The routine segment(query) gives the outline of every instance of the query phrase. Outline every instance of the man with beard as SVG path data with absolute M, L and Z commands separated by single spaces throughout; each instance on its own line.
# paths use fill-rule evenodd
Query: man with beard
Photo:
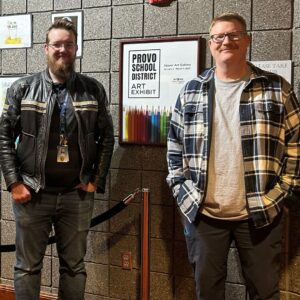
M 106 176 L 109 168 L 114 144 L 113 127 L 105 91 L 102 85 L 94 79 L 75 72 L 74 68 L 77 46 L 77 35 L 75 27 L 70 21 L 62 19 L 55 22 L 47 32 L 44 49 L 47 59 L 48 67 L 42 72 L 19 79 L 8 90 L 5 105 L 0 123 L 0 161 L 7 188 L 11 192 L 16 223 L 16 261 L 14 275 L 16 300 L 39 300 L 42 263 L 50 233 L 53 227 L 56 235 L 60 274 L 58 294 L 59 299 L 84 299 L 86 272 L 83 259 L 86 252 L 86 241 L 92 214 L 95 191 L 103 193 L 105 189 Z
M 170 124 L 167 155 L 169 172 L 167 180 L 177 201 L 183 221 L 189 259 L 193 267 L 196 284 L 197 300 L 225 300 L 225 282 L 227 271 L 227 257 L 231 243 L 234 239 L 239 254 L 245 282 L 251 299 L 280 299 L 279 283 L 282 233 L 282 214 L 284 201 L 289 203 L 300 184 L 300 106 L 289 83 L 283 77 L 261 70 L 245 60 L 250 42 L 250 37 L 246 30 L 246 21 L 237 13 L 227 13 L 213 19 L 210 28 L 209 48 L 217 66 L 204 71 L 200 76 L 185 84 L 179 95 Z

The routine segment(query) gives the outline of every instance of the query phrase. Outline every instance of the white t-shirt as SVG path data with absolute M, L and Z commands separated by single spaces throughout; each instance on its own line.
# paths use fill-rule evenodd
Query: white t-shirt
M 227 220 L 241 220 L 249 218 L 247 209 L 245 191 L 244 172 L 242 151 L 240 129 L 240 116 L 239 111 L 241 94 L 247 82 L 247 78 L 240 80 L 227 82 L 219 80 L 215 75 L 215 96 L 213 108 L 213 118 L 210 154 L 208 165 L 208 183 L 207 194 L 200 212 L 210 217 Z

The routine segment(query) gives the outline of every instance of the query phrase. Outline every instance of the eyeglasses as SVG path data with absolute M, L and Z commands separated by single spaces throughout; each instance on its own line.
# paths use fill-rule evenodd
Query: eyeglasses
M 53 49 L 55 50 L 59 50 L 63 48 L 63 46 L 66 50 L 70 50 L 74 49 L 75 45 L 74 43 L 55 43 L 51 44 L 48 44 L 48 46 L 49 46 Z
M 226 36 L 228 37 L 230 41 L 238 41 L 242 39 L 247 33 L 243 31 L 237 31 L 233 32 L 218 34 L 214 34 L 209 37 L 216 43 L 222 43 L 226 37 Z

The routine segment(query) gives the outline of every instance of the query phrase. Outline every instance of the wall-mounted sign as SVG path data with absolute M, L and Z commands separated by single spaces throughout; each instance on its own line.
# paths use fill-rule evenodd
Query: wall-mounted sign
M 292 69 L 292 61 L 290 60 L 283 60 L 281 61 L 252 61 L 253 64 L 258 67 L 264 70 L 272 72 L 282 76 L 284 78 L 290 83 L 291 83 Z
M 77 31 L 77 41 L 78 49 L 76 53 L 76 57 L 82 57 L 82 51 L 83 29 L 82 20 L 83 16 L 83 11 L 70 11 L 66 12 L 62 12 L 56 13 L 57 12 L 51 14 L 52 23 L 58 19 L 63 19 L 63 18 L 67 19 L 73 23 Z
M 24 48 L 32 46 L 32 14 L 26 14 L 24 15 L 16 15 L 6 16 L 0 17 L 0 48 L 4 49 L 5 48 Z
M 8 76 L 10 77 L 0 77 L 0 116 L 1 116 L 3 109 L 3 108 L 5 101 L 7 90 L 11 85 L 13 82 L 20 78 L 21 77 L 14 77 Z
M 180 90 L 183 86 L 185 82 L 195 77 L 199 74 L 199 65 L 200 37 L 181 37 L 179 38 L 167 38 L 120 41 L 120 143 L 165 145 L 167 137 L 168 128 L 172 110 Z

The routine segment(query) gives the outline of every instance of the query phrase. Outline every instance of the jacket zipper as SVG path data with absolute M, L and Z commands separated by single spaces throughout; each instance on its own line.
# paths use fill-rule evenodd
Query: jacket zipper
M 84 158 L 83 153 L 84 153 L 82 149 L 81 137 L 80 124 L 78 115 L 73 104 L 74 100 L 73 96 L 69 93 L 71 101 L 71 104 L 74 110 L 74 114 L 77 121 L 78 139 L 78 143 L 82 160 L 81 169 L 80 167 L 80 172 L 79 177 L 81 183 L 82 181 L 82 177 L 84 162 Z
M 45 136 L 45 142 L 43 146 L 41 159 L 40 162 L 40 179 L 39 184 L 36 189 L 35 191 L 37 192 L 42 188 L 45 186 L 45 172 L 44 168 L 47 155 L 49 138 L 49 129 L 51 125 L 51 121 L 49 123 L 49 117 L 51 119 L 54 107 L 54 106 L 51 100 L 52 99 L 53 91 L 50 91 L 50 94 L 48 98 L 49 101 L 47 102 L 49 103 L 47 107 L 50 110 L 46 111 L 46 117 L 45 121 L 46 125 Z

